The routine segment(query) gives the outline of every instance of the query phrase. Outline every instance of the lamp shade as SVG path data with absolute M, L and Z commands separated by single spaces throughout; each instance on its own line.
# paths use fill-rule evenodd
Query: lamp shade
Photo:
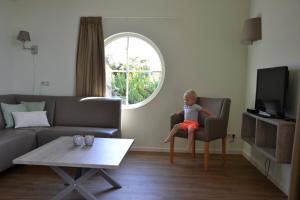
M 243 30 L 242 41 L 243 44 L 252 44 L 254 41 L 261 40 L 262 36 L 261 29 L 261 18 L 259 17 L 255 17 L 257 18 L 251 18 L 246 20 L 244 24 Z
M 27 31 L 20 31 L 18 35 L 17 40 L 24 42 L 29 41 L 31 41 L 29 32 Z

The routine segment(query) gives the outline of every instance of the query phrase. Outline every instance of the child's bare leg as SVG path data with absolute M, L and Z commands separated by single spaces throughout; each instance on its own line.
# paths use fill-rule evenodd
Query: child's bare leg
M 179 130 L 180 126 L 179 124 L 175 124 L 174 126 L 167 137 L 164 141 L 164 143 L 170 142 L 172 137 L 175 135 L 178 130 Z
M 194 140 L 194 137 L 195 129 L 190 127 L 188 129 L 188 140 L 187 142 L 186 151 L 191 152 L 192 152 L 192 148 Z

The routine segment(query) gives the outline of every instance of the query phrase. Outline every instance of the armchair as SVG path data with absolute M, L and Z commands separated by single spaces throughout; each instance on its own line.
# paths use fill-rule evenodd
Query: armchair
M 196 147 L 196 140 L 204 141 L 204 169 L 207 170 L 208 168 L 209 149 L 209 145 L 210 141 L 218 139 L 222 139 L 222 159 L 225 164 L 226 158 L 226 141 L 228 122 L 229 115 L 230 105 L 231 100 L 227 98 L 217 98 L 197 97 L 197 104 L 201 105 L 202 107 L 206 108 L 215 114 L 216 118 L 207 118 L 202 114 L 199 115 L 198 119 L 200 127 L 196 132 L 194 138 L 193 148 L 192 152 L 194 159 L 196 155 L 195 151 Z M 175 138 L 178 137 L 183 138 L 187 138 L 188 134 L 183 130 L 179 130 L 171 140 L 170 145 L 170 162 L 173 163 L 174 159 L 174 150 Z M 171 114 L 171 124 L 170 128 L 172 129 L 174 125 L 178 123 L 183 122 L 184 118 L 183 112 L 179 113 Z

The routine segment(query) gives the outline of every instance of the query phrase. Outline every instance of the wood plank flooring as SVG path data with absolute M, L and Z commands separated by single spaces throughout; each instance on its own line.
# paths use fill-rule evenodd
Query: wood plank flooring
M 168 160 L 168 154 L 164 153 L 160 153 L 130 152 L 119 169 L 108 171 L 114 179 L 118 181 L 123 187 L 114 191 L 100 176 L 96 176 L 86 182 L 86 186 L 98 199 L 109 200 L 166 200 L 170 199 L 175 200 L 194 200 L 192 199 L 206 200 L 287 200 L 286 196 L 268 180 L 253 166 L 244 158 L 240 155 L 227 155 L 227 165 L 223 167 L 219 155 L 210 155 L 209 168 L 207 172 L 203 171 L 202 160 L 202 156 L 197 155 L 197 159 L 193 160 L 190 154 L 175 154 L 174 164 L 170 164 Z M 15 166 L 0 174 L 0 200 L 40 200 L 49 199 L 65 187 L 61 179 L 47 167 L 19 166 Z M 65 199 L 72 200 L 78 200 L 83 198 L 77 192 L 73 192 Z M 70 174 L 75 170 L 69 169 Z

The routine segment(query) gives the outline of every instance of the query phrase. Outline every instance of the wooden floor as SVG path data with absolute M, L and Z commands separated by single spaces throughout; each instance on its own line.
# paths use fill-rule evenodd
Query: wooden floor
M 244 158 L 240 155 L 229 155 L 226 167 L 222 167 L 218 154 L 210 157 L 209 169 L 208 173 L 203 171 L 202 162 L 202 157 L 198 156 L 197 160 L 192 160 L 191 155 L 187 154 L 175 154 L 175 162 L 172 166 L 168 161 L 168 155 L 164 153 L 141 153 L 131 152 L 126 158 L 119 169 L 107 171 L 123 186 L 121 189 L 113 190 L 100 176 L 96 176 L 87 182 L 86 187 L 96 195 L 98 199 L 119 200 L 162 200 L 166 200 L 170 199 L 175 200 L 190 200 L 194 199 L 211 200 L 287 200 L 287 197 L 268 180 L 254 167 Z M 49 199 L 64 188 L 62 181 L 56 174 L 46 167 L 38 167 L 16 166 L 0 174 L 0 199 L 19 200 L 38 199 L 40 200 Z M 77 200 L 82 198 L 77 192 L 73 192 L 67 199 Z M 69 173 L 73 173 L 72 168 Z

